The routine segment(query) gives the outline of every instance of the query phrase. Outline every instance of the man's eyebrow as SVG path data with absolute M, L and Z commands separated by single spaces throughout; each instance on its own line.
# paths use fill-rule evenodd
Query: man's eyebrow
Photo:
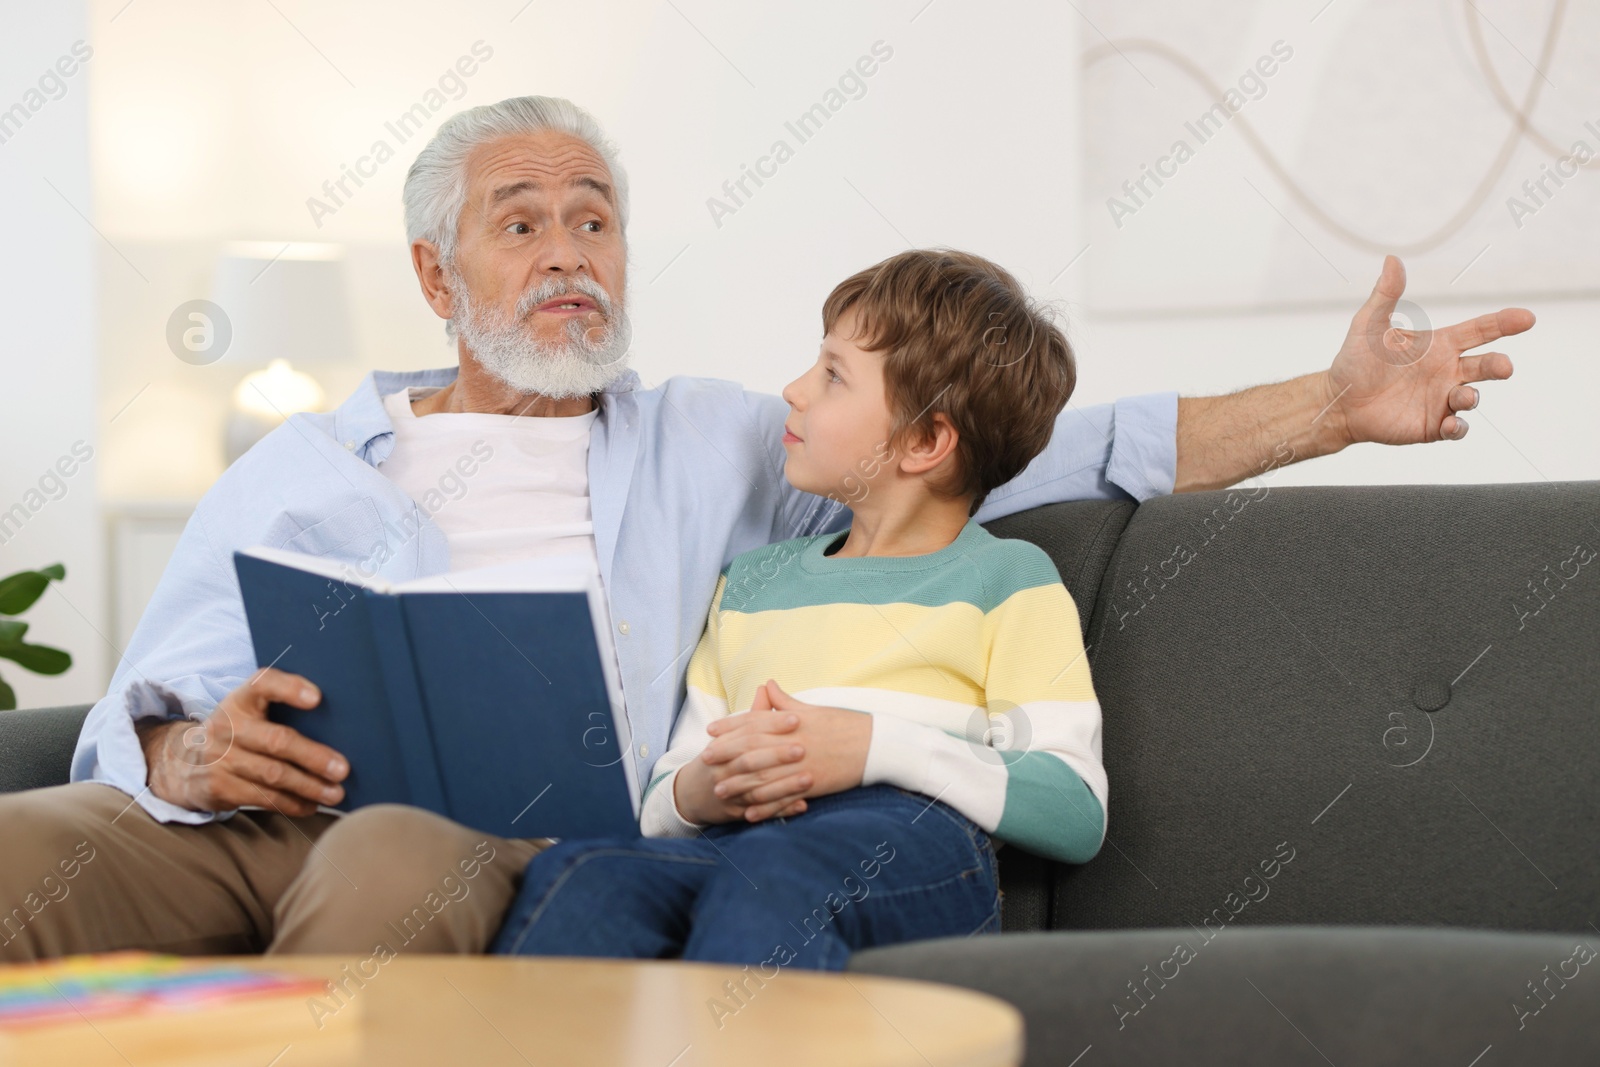
M 571 186 L 587 187 L 598 193 L 610 204 L 615 204 L 613 189 L 610 185 L 595 178 L 587 176 L 582 176 L 568 183 Z
M 526 191 L 540 189 L 539 183 L 531 180 L 524 180 L 496 189 L 493 193 L 491 199 L 491 206 Z
M 531 179 L 525 179 L 509 185 L 500 187 L 493 192 L 490 203 L 494 205 L 527 191 L 536 191 L 542 188 L 540 183 Z M 611 204 L 615 203 L 613 191 L 611 186 L 593 177 L 583 176 L 574 179 L 567 183 L 569 187 L 586 187 L 598 193 Z

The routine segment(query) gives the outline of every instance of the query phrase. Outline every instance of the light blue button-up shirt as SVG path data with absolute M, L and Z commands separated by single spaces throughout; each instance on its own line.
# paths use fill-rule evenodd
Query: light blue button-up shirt
M 73 760 L 71 780 L 104 782 L 124 790 L 159 820 L 201 824 L 216 816 L 172 806 L 146 789 L 147 770 L 133 723 L 148 718 L 204 717 L 257 670 L 232 558 L 233 550 L 262 545 L 328 557 L 396 582 L 451 570 L 445 533 L 379 469 L 394 447 L 394 430 L 381 398 L 409 386 L 444 386 L 456 377 L 458 367 L 405 373 L 373 371 L 335 412 L 294 414 L 225 471 L 198 504 L 114 674 L 108 693 L 88 714 Z M 847 506 L 791 487 L 783 476 L 786 402 L 730 381 L 679 376 L 646 390 L 631 369 L 601 393 L 587 460 L 595 543 L 612 619 L 638 781 L 647 783 L 684 699 L 687 662 L 702 632 L 720 569 L 742 552 L 784 539 L 845 530 L 852 519 Z M 1048 448 L 1016 478 L 991 492 L 975 516 L 981 523 L 1047 503 L 1084 498 L 1146 498 L 1172 492 L 1176 459 L 1176 393 L 1121 399 L 1113 405 L 1063 408 Z

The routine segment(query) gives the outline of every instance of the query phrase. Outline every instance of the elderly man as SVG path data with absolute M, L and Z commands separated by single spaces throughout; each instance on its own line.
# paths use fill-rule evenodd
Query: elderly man
M 230 558 L 234 549 L 263 544 L 326 556 L 394 581 L 551 552 L 593 552 L 606 590 L 640 782 L 665 747 L 720 568 L 737 553 L 778 540 L 848 527 L 846 502 L 796 491 L 783 480 L 785 402 L 724 381 L 675 377 L 647 391 L 627 365 L 629 336 L 625 297 L 627 183 L 610 144 L 588 114 L 563 99 L 525 97 L 477 108 L 447 120 L 410 169 L 403 192 L 412 259 L 424 297 L 457 339 L 459 367 L 413 373 L 373 372 L 333 413 L 294 415 L 224 473 L 200 503 L 109 687 L 85 723 L 68 785 L 0 798 L 0 903 L 30 900 L 63 863 L 75 865 L 67 897 L 0 917 L 0 956 L 11 960 L 124 947 L 209 953 L 482 951 L 541 841 L 489 838 L 419 809 L 377 805 L 340 818 L 319 808 L 341 801 L 345 757 L 266 718 L 270 701 L 314 709 L 319 693 L 307 680 L 255 662 Z M 1509 309 L 1419 337 L 1388 327 L 1404 276 L 1392 257 L 1328 370 L 1227 397 L 1182 400 L 1164 393 L 1061 414 L 1048 451 L 982 505 L 983 522 L 1052 501 L 1159 494 L 1229 485 L 1274 463 L 1330 453 L 1358 440 L 1408 443 L 1460 438 L 1478 393 L 1467 383 L 1511 375 L 1505 354 L 1460 354 L 1531 326 L 1531 313 Z M 796 728 L 773 712 L 768 731 Z

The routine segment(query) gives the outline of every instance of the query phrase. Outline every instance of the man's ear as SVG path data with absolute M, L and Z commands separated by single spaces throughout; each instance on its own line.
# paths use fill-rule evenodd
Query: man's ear
M 934 469 L 955 451 L 959 435 L 949 418 L 943 412 L 935 412 L 932 417 L 932 429 L 919 431 L 909 428 L 902 437 L 903 444 L 900 469 L 907 474 L 920 474 Z
M 411 244 L 412 261 L 425 300 L 440 318 L 449 319 L 453 317 L 453 297 L 436 246 L 427 240 L 419 239 Z

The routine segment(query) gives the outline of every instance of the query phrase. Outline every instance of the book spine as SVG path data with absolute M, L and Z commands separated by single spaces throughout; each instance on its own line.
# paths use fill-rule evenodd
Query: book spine
M 450 815 L 420 683 L 416 670 L 414 654 L 399 595 L 364 591 L 383 674 L 388 706 L 396 728 L 401 755 L 415 805 L 445 816 Z

